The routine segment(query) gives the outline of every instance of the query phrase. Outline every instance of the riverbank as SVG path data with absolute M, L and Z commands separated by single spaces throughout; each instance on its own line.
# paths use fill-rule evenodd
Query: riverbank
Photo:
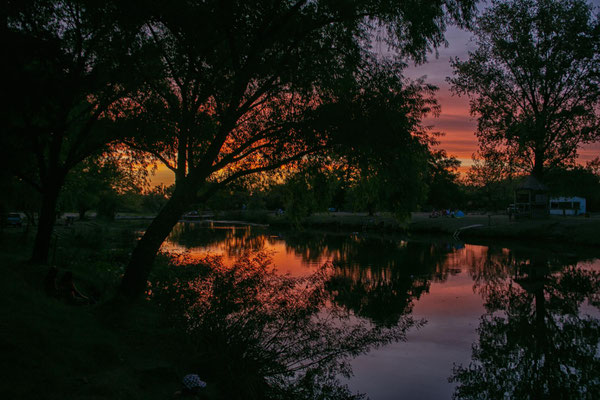
M 2 375 L 0 391 L 8 399 L 169 399 L 180 386 L 181 378 L 191 371 L 197 371 L 198 364 L 190 350 L 190 342 L 185 333 L 173 327 L 170 316 L 152 302 L 144 301 L 106 317 L 103 307 L 116 288 L 138 226 L 133 223 L 76 223 L 74 227 L 56 229 L 60 236 L 53 261 L 62 274 L 65 270 L 73 271 L 75 284 L 81 292 L 97 300 L 96 305 L 73 305 L 45 294 L 44 279 L 50 267 L 26 263 L 31 246 L 32 237 L 26 237 L 22 229 L 7 229 L 2 234 L 0 245 L 0 291 L 2 291 L 0 341 L 2 348 Z
M 409 228 L 410 233 L 432 233 L 452 235 L 464 239 L 503 239 L 517 241 L 526 241 L 547 242 L 591 246 L 600 246 L 600 218 L 566 217 L 553 216 L 547 219 L 529 220 L 530 219 L 511 220 L 505 215 L 468 215 L 463 218 L 429 218 L 425 213 L 414 213 Z
M 374 215 L 369 215 L 365 213 L 337 212 L 331 212 L 317 213 L 298 221 L 292 220 L 285 215 L 278 215 L 274 212 L 260 211 L 256 212 L 248 211 L 232 211 L 215 215 L 213 220 L 220 222 L 226 220 L 234 220 L 268 225 L 275 228 L 295 229 L 299 230 L 304 229 L 318 229 L 332 231 L 339 231 L 360 232 L 367 231 L 390 232 L 405 232 L 407 228 L 407 223 L 399 222 L 391 213 L 385 212 L 381 212 Z
M 292 222 L 284 216 L 277 216 L 272 213 L 233 212 L 224 214 L 224 218 L 265 224 L 277 228 L 286 228 L 319 229 L 333 231 L 368 232 L 423 234 L 440 234 L 454 236 L 463 239 L 504 239 L 516 241 L 538 241 L 589 246 L 600 246 L 600 216 L 596 215 L 591 218 L 552 216 L 546 219 L 534 220 L 524 219 L 511 221 L 506 214 L 468 214 L 462 218 L 429 218 L 429 213 L 412 213 L 410 222 L 406 223 L 398 222 L 391 213 L 378 213 L 370 217 L 367 213 L 352 213 L 344 212 L 318 213 L 304 219 L 298 224 Z

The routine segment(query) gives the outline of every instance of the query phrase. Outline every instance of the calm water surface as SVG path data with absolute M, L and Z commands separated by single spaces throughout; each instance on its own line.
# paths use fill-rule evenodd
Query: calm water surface
M 482 394 L 482 388 L 496 387 L 496 391 L 486 392 L 487 397 L 513 397 L 549 393 L 566 398 L 598 398 L 600 359 L 600 260 L 596 251 L 576 249 L 534 248 L 516 244 L 508 246 L 484 246 L 433 239 L 406 239 L 354 233 L 304 233 L 279 232 L 256 227 L 190 224 L 180 223 L 164 246 L 167 251 L 184 252 L 200 257 L 208 253 L 223 256 L 226 263 L 231 263 L 246 250 L 263 250 L 269 252 L 278 271 L 296 276 L 308 275 L 328 261 L 334 264 L 330 287 L 336 302 L 360 317 L 389 327 L 408 315 L 426 322 L 423 327 L 410 329 L 406 342 L 393 343 L 355 358 L 352 363 L 354 375 L 347 383 L 353 392 L 365 393 L 373 400 L 398 399 L 450 399 L 455 391 L 466 398 L 471 391 Z

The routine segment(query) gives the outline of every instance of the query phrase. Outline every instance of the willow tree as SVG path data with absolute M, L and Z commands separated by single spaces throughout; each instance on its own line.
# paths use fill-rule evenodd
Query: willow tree
M 342 93 L 360 93 L 356 76 L 379 59 L 372 54 L 371 44 L 375 31 L 386 32 L 387 41 L 396 54 L 422 60 L 427 51 L 444 43 L 443 33 L 449 20 L 464 22 L 473 10 L 474 0 L 451 0 L 396 2 L 382 0 L 344 2 L 295 0 L 274 2 L 218 1 L 177 1 L 166 6 L 156 3 L 139 8 L 141 18 L 146 22 L 144 31 L 155 46 L 157 58 L 151 67 L 140 68 L 140 74 L 152 72 L 158 75 L 141 93 L 139 119 L 131 125 L 143 130 L 145 138 L 130 143 L 133 147 L 150 152 L 175 173 L 175 189 L 170 199 L 148 228 L 133 253 L 122 282 L 121 293 L 131 298 L 143 293 L 155 255 L 175 224 L 189 205 L 207 198 L 218 188 L 246 175 L 279 167 L 328 148 L 339 127 L 327 114 L 329 105 L 339 100 Z
M 38 227 L 31 260 L 42 264 L 47 261 L 55 219 L 58 198 L 67 176 L 84 159 L 99 152 L 118 137 L 117 131 L 110 127 L 119 108 L 120 102 L 135 85 L 137 77 L 130 73 L 137 46 L 137 29 L 126 30 L 120 22 L 121 10 L 112 2 L 68 0 L 8 1 L 4 15 L 6 24 L 3 29 L 2 43 L 6 53 L 4 103 L 4 129 L 0 139 L 0 157 L 3 167 L 40 192 L 41 202 Z
M 521 0 L 499 1 L 494 0 L 489 8 L 478 18 L 473 31 L 477 40 L 477 49 L 469 54 L 469 60 L 454 59 L 452 65 L 456 76 L 448 78 L 457 94 L 468 94 L 471 98 L 471 113 L 478 118 L 477 134 L 482 156 L 497 158 L 499 153 L 508 162 L 541 178 L 545 170 L 574 162 L 579 146 L 600 139 L 600 22 L 598 16 L 593 16 L 591 7 L 583 0 Z

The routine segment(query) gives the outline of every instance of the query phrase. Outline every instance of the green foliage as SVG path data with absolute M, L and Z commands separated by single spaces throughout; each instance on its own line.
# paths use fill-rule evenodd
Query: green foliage
M 247 205 L 250 195 L 246 190 L 240 189 L 233 187 L 227 187 L 215 192 L 205 203 L 208 208 L 215 211 L 241 210 L 245 204 Z
M 348 167 L 346 179 L 353 180 L 348 185 L 353 187 L 349 194 L 354 207 L 372 212 L 381 207 L 393 212 L 402 219 L 423 202 L 426 191 L 426 180 L 429 146 L 435 142 L 433 135 L 420 123 L 424 117 L 439 112 L 439 107 L 433 95 L 436 89 L 420 80 L 412 82 L 402 77 L 403 64 L 391 62 L 377 64 L 367 64 L 362 66 L 356 78 L 356 91 L 349 91 L 336 103 L 322 109 L 322 123 L 336 122 L 332 132 L 333 154 L 340 159 L 339 163 Z
M 165 205 L 169 198 L 172 193 L 173 186 L 166 187 L 166 186 L 162 184 L 151 188 L 144 194 L 142 201 L 142 209 L 149 212 L 156 213 Z
M 322 164 L 319 165 L 318 158 L 310 163 L 301 170 L 289 175 L 285 182 L 281 187 L 286 217 L 296 225 L 300 225 L 302 220 L 314 213 L 325 211 L 331 207 L 334 192 L 340 184 L 339 179 L 335 172 Z
M 417 148 L 414 154 L 406 154 L 401 158 L 383 158 L 378 165 L 366 167 L 360 170 L 356 179 L 348 190 L 348 200 L 351 204 L 354 211 L 367 211 L 371 216 L 377 211 L 391 211 L 400 221 L 404 220 L 425 201 L 426 191 L 426 162 L 425 153 L 422 148 Z
M 40 201 L 40 194 L 29 184 L 13 176 L 7 171 L 2 171 L 0 174 L 0 213 L 4 214 L 10 212 L 18 211 L 23 212 L 27 215 L 28 224 L 35 222 L 33 216 L 39 209 Z
M 11 317 L 0 322 L 3 348 L 2 363 L 11 368 L 4 368 L 0 389 L 3 396 L 18 399 L 122 399 L 141 400 L 170 398 L 179 387 L 181 377 L 192 368 L 194 359 L 186 352 L 187 337 L 184 332 L 176 331 L 159 308 L 148 302 L 133 306 L 126 312 L 113 314 L 113 319 L 100 318 L 98 306 L 74 306 L 55 298 L 47 296 L 42 289 L 47 267 L 25 263 L 31 244 L 23 245 L 16 234 L 10 241 L 3 241 L 0 253 L 0 272 L 3 277 L 0 287 L 4 297 L 0 304 L 0 312 Z M 73 272 L 75 284 L 79 290 L 101 302 L 110 299 L 123 271 L 124 264 L 135 240 L 133 231 L 144 227 L 126 223 L 101 224 L 96 226 L 88 222 L 78 223 L 67 229 L 57 228 L 62 233 L 70 232 L 58 239 L 55 262 L 61 274 L 68 270 Z
M 311 190 L 310 183 L 310 176 L 303 174 L 297 174 L 288 179 L 285 185 L 285 207 L 286 217 L 298 226 L 303 219 L 309 216 L 316 210 L 317 204 L 314 194 Z

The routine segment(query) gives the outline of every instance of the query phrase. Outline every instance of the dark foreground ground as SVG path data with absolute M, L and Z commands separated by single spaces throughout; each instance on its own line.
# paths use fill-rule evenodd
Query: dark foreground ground
M 181 377 L 196 368 L 191 357 L 187 337 L 173 327 L 167 315 L 149 301 L 120 310 L 107 310 L 106 303 L 116 286 L 129 251 L 134 230 L 130 224 L 112 224 L 82 223 L 73 229 L 59 228 L 58 242 L 53 253 L 54 263 L 62 271 L 73 270 L 76 284 L 81 291 L 98 299 L 97 305 L 70 305 L 65 301 L 47 296 L 43 289 L 43 281 L 49 267 L 27 264 L 32 237 L 25 237 L 22 229 L 8 229 L 2 232 L 0 246 L 0 311 L 1 319 L 0 336 L 2 375 L 0 382 L 0 392 L 5 399 L 170 399 L 178 388 Z

